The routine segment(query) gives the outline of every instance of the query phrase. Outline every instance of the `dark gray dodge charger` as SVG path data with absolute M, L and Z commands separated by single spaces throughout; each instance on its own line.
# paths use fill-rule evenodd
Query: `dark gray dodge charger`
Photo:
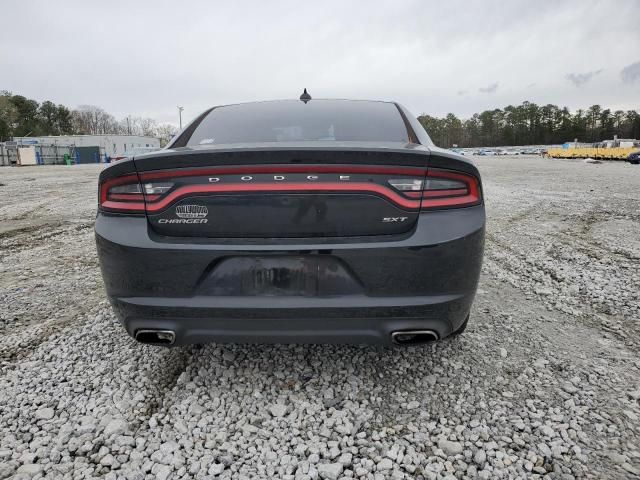
M 99 177 L 99 205 L 95 228 L 97 248 L 106 290 L 117 315 L 129 334 L 142 343 L 161 345 L 213 342 L 236 342 L 421 344 L 464 331 L 478 283 L 483 254 L 485 215 L 480 175 L 476 167 L 462 157 L 435 147 L 415 117 L 398 103 L 372 101 L 300 99 L 217 106 L 200 115 L 163 150 L 130 158 L 107 167 Z

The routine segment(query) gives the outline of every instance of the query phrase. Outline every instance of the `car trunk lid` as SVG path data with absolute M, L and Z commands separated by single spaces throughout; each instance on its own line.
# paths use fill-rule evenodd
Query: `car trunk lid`
M 341 145 L 261 146 L 231 148 L 177 149 L 136 158 L 135 162 L 143 188 L 149 226 L 158 235 L 186 237 L 245 238 L 332 237 L 399 234 L 411 230 L 417 220 L 420 208 L 420 194 L 426 173 L 428 150 L 403 146 Z

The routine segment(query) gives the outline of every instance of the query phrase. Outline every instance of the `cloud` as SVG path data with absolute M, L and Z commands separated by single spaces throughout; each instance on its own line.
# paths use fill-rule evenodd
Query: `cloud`
M 640 61 L 626 66 L 621 70 L 620 75 L 624 83 L 632 83 L 640 81 Z
M 458 90 L 457 95 L 462 96 L 467 94 L 468 92 L 465 90 Z
M 573 86 L 579 87 L 585 84 L 591 80 L 595 76 L 601 73 L 603 69 L 598 69 L 600 70 L 586 72 L 582 73 L 569 73 L 564 77 L 575 85 Z
M 494 93 L 497 91 L 498 87 L 499 84 L 497 82 L 484 87 L 482 87 L 478 89 L 479 92 L 484 93 Z

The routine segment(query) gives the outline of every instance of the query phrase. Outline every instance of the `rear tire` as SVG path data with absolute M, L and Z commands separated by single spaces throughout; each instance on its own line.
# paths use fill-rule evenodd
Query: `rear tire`
M 470 316 L 470 313 L 466 318 L 462 325 L 455 331 L 449 336 L 453 337 L 458 336 L 462 334 L 466 329 L 467 328 Z

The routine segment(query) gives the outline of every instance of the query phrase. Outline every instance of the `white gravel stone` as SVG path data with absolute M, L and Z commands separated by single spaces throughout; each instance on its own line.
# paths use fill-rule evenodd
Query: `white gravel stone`
M 348 452 L 341 454 L 337 460 L 338 462 L 339 463 L 346 467 L 350 466 L 352 463 L 353 458 L 353 454 L 349 452 Z
M 17 470 L 17 474 L 22 475 L 34 476 L 39 474 L 42 472 L 43 468 L 41 465 L 37 464 L 25 464 L 20 466 Z
M 287 410 L 287 406 L 286 405 L 278 404 L 274 404 L 269 407 L 269 412 L 275 417 L 282 417 L 286 414 Z
M 475 463 L 482 467 L 486 461 L 487 457 L 486 453 L 483 449 L 478 449 L 475 454 L 473 458 Z
M 109 422 L 105 428 L 103 432 L 105 437 L 110 437 L 113 435 L 121 435 L 127 432 L 128 427 L 128 423 L 123 419 L 114 419 Z
M 221 463 L 212 463 L 208 470 L 209 475 L 220 475 L 225 469 L 225 465 Z
M 628 458 L 627 456 L 616 452 L 608 452 L 607 455 L 615 464 L 622 464 L 626 462 L 627 462 Z
M 322 463 L 317 465 L 317 470 L 320 476 L 320 478 L 330 480 L 337 480 L 342 472 L 344 467 L 341 463 Z
M 442 439 L 438 441 L 438 446 L 446 455 L 451 456 L 460 455 L 463 451 L 463 446 L 461 443 L 447 440 L 446 439 Z
M 155 478 L 159 480 L 169 480 L 173 475 L 173 467 L 165 465 L 161 465 L 155 464 L 151 470 Z
M 37 419 L 48 420 L 53 418 L 54 414 L 54 410 L 51 408 L 41 408 L 36 411 L 35 416 Z
M 407 410 L 411 410 L 419 408 L 420 404 L 420 403 L 416 401 L 412 401 L 408 403 L 407 402 L 406 408 Z

